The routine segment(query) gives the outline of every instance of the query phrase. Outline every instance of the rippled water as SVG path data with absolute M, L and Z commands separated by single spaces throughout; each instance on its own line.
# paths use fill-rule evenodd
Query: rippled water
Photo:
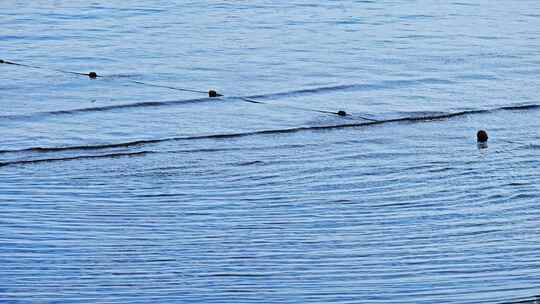
M 0 59 L 42 68 L 0 64 L 0 198 L 0 303 L 494 303 L 528 301 L 540 292 L 540 243 L 539 174 L 540 131 L 538 89 L 540 82 L 540 3 L 534 1 L 497 2 L 484 0 L 461 2 L 405 1 L 215 1 L 178 3 L 154 0 L 130 4 L 125 1 L 92 2 L 32 1 L 7 1 L 0 12 Z M 143 85 L 138 82 L 202 91 L 214 89 L 226 96 L 210 99 L 203 94 Z M 491 137 L 487 146 L 476 145 L 475 132 L 485 128 Z M 53 70 L 84 72 L 96 71 L 101 77 L 94 79 Z M 344 109 L 349 116 L 329 114 Z

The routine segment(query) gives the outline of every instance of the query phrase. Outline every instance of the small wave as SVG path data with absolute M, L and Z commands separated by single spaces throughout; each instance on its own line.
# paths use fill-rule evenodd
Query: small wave
M 30 119 L 43 118 L 51 116 L 66 115 L 72 115 L 81 113 L 102 112 L 113 110 L 132 108 L 145 107 L 155 107 L 168 106 L 208 101 L 212 100 L 213 102 L 216 98 L 199 98 L 197 99 L 180 100 L 162 101 L 154 101 L 124 104 L 95 107 L 82 108 L 67 110 L 46 111 L 40 112 L 36 112 L 28 114 L 12 115 L 6 115 L 0 116 L 0 119 L 15 120 L 26 120 Z
M 370 90 L 392 88 L 423 84 L 451 84 L 451 81 L 433 78 L 423 78 L 425 79 L 407 80 L 400 80 L 386 81 L 374 84 L 349 84 L 291 91 L 249 96 L 232 96 L 228 98 L 233 99 L 237 99 L 245 101 L 248 99 L 276 99 L 284 97 L 319 94 L 330 92 L 339 91 Z M 113 105 L 62 110 L 37 112 L 26 114 L 4 115 L 0 117 L 0 119 L 11 120 L 25 120 L 41 118 L 46 118 L 52 116 L 82 114 L 80 113 L 102 112 L 114 110 L 144 107 L 158 107 L 212 101 L 228 99 L 226 97 L 222 98 L 212 98 L 206 97 L 204 98 L 182 100 L 158 101 L 139 102 L 135 103 Z M 104 77 L 116 77 L 114 76 L 101 76 Z
M 406 15 L 399 17 L 400 19 L 407 20 L 424 19 L 430 19 L 436 17 L 433 15 L 417 14 L 414 14 L 410 15 Z
M 225 272 L 221 273 L 210 273 L 205 276 L 214 277 L 263 277 L 267 276 L 266 274 L 262 273 L 240 273 Z
M 265 162 L 261 161 L 255 160 L 257 161 L 253 161 L 243 162 L 235 163 L 235 165 L 240 166 L 249 166 L 261 164 L 265 164 L 263 163 Z
M 492 81 L 494 80 L 498 80 L 498 77 L 493 75 L 478 73 L 469 73 L 465 74 L 456 76 L 457 79 L 464 80 L 488 80 Z
M 369 84 L 349 84 L 314 88 L 289 91 L 285 92 L 264 94 L 248 96 L 245 98 L 271 99 L 275 99 L 285 97 L 320 94 L 338 91 L 349 91 L 372 90 L 407 87 L 411 86 L 427 84 L 453 84 L 454 82 L 447 80 L 432 78 L 421 78 L 423 79 L 403 80 L 396 80 L 384 81 L 379 83 Z
M 540 150 L 540 145 L 536 144 L 527 144 L 529 145 L 525 145 L 521 147 L 522 149 L 535 150 Z
M 140 156 L 148 154 L 158 153 L 159 152 L 147 151 L 139 151 L 141 152 L 120 153 L 116 153 L 100 155 L 84 155 L 71 157 L 55 158 L 38 159 L 28 160 L 23 160 L 7 162 L 0 162 L 0 167 L 12 165 L 18 165 L 31 164 L 51 162 L 67 161 L 87 159 L 111 158 Z
M 535 296 L 525 297 L 521 297 L 512 299 L 508 299 L 502 302 L 496 303 L 499 304 L 537 304 L 540 299 L 540 295 L 533 295 Z
M 173 137 L 158 139 L 141 140 L 128 142 L 94 145 L 69 146 L 59 147 L 34 147 L 21 149 L 7 150 L 0 150 L 0 154 L 12 153 L 33 152 L 44 153 L 77 150 L 97 150 L 119 148 L 124 148 L 164 142 L 212 139 L 218 139 L 237 138 L 257 135 L 278 134 L 294 133 L 304 131 L 308 131 L 327 130 L 380 125 L 389 123 L 430 121 L 448 119 L 466 115 L 483 114 L 499 111 L 509 111 L 539 109 L 540 105 L 523 105 L 519 106 L 508 106 L 492 109 L 468 110 L 450 113 L 445 113 L 430 115 L 424 115 L 394 118 L 391 119 L 372 121 L 353 122 L 344 124 L 300 127 L 284 129 L 276 129 L 237 133 L 215 134 L 179 137 Z
M 505 106 L 498 109 L 503 110 L 507 110 L 511 111 L 520 110 L 531 110 L 540 108 L 540 104 L 530 104 L 528 105 L 523 105 Z
M 455 2 L 451 3 L 452 5 L 461 6 L 479 6 L 479 4 L 476 4 L 464 2 Z

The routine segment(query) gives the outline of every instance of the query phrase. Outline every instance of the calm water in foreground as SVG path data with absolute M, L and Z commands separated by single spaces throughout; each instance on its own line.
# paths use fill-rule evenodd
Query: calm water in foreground
M 0 13 L 0 59 L 48 68 L 104 75 L 99 79 L 0 63 L 0 303 L 501 303 L 529 299 L 540 292 L 540 186 L 540 100 L 540 2 L 536 1 L 317 1 L 136 1 L 137 5 L 121 1 L 30 1 L 6 1 Z M 140 85 L 133 81 L 205 91 L 215 88 L 226 97 L 210 99 L 203 94 Z M 487 146 L 476 146 L 475 132 L 485 128 L 491 136 Z M 347 110 L 346 118 L 300 108 L 330 111 Z M 246 103 L 244 96 L 267 104 Z

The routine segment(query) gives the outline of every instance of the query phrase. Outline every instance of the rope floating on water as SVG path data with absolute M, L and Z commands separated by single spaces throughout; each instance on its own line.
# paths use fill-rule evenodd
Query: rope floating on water
M 99 75 L 94 71 L 87 73 L 83 73 L 70 71 L 44 67 L 24 64 L 14 62 L 0 59 L 0 64 L 6 64 L 24 67 L 44 70 L 48 70 L 62 73 L 75 75 L 86 76 L 92 79 L 102 78 L 108 76 Z M 140 81 L 132 80 L 128 80 L 129 82 L 142 85 L 156 87 L 164 88 L 182 91 L 207 94 L 211 98 L 223 96 L 214 90 L 204 91 L 173 87 L 171 86 L 159 85 Z
M 307 108 L 300 107 L 287 105 L 275 104 L 270 104 L 260 101 L 255 100 L 248 98 L 243 97 L 239 97 L 240 100 L 251 103 L 258 104 L 270 105 L 284 107 L 300 110 L 307 111 L 322 113 L 327 114 L 333 114 L 343 116 L 345 115 L 342 115 L 338 114 L 338 112 L 334 112 L 322 110 Z M 344 112 L 345 111 L 341 111 L 339 112 Z
M 96 72 L 84 73 L 76 72 L 63 70 L 59 69 L 50 68 L 46 68 L 38 66 L 23 64 L 5 60 L 0 59 L 0 64 L 6 64 L 24 67 L 36 69 L 49 70 L 61 73 L 70 74 L 74 75 L 87 76 L 91 78 L 96 78 L 97 76 Z
M 6 64 L 30 68 L 45 70 L 49 70 L 61 73 L 83 76 L 87 76 L 91 79 L 96 79 L 99 77 L 108 77 L 106 76 L 99 75 L 95 72 L 83 73 L 38 66 L 23 64 L 0 59 L 0 64 Z M 131 83 L 153 87 L 163 88 L 180 91 L 196 93 L 207 94 L 209 98 L 214 98 L 223 97 L 224 95 L 219 93 L 215 90 L 204 91 L 170 86 L 165 85 L 161 85 L 145 82 L 134 80 L 127 80 Z M 247 98 L 243 97 L 238 98 L 243 101 L 257 104 L 261 104 L 285 107 L 298 110 L 315 112 L 335 115 L 343 117 L 351 115 L 342 109 L 336 112 L 300 107 L 296 106 L 271 104 Z M 377 121 L 377 120 L 365 117 L 357 116 L 365 120 L 372 121 Z

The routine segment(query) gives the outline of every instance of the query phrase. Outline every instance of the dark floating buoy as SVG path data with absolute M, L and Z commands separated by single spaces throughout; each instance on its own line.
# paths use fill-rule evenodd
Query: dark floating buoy
M 488 140 L 488 135 L 486 131 L 485 130 L 481 130 L 477 132 L 477 142 L 480 143 L 486 143 Z
M 208 94 L 210 98 L 212 98 L 221 96 L 223 95 L 219 94 L 214 90 L 209 90 Z
M 347 114 L 345 111 L 341 110 L 336 113 L 336 114 L 340 116 L 346 116 Z
M 94 79 L 98 77 L 97 73 L 95 72 L 91 72 L 88 74 L 89 78 Z
M 6 63 L 4 61 L 4 60 L 0 59 L 0 64 Z

